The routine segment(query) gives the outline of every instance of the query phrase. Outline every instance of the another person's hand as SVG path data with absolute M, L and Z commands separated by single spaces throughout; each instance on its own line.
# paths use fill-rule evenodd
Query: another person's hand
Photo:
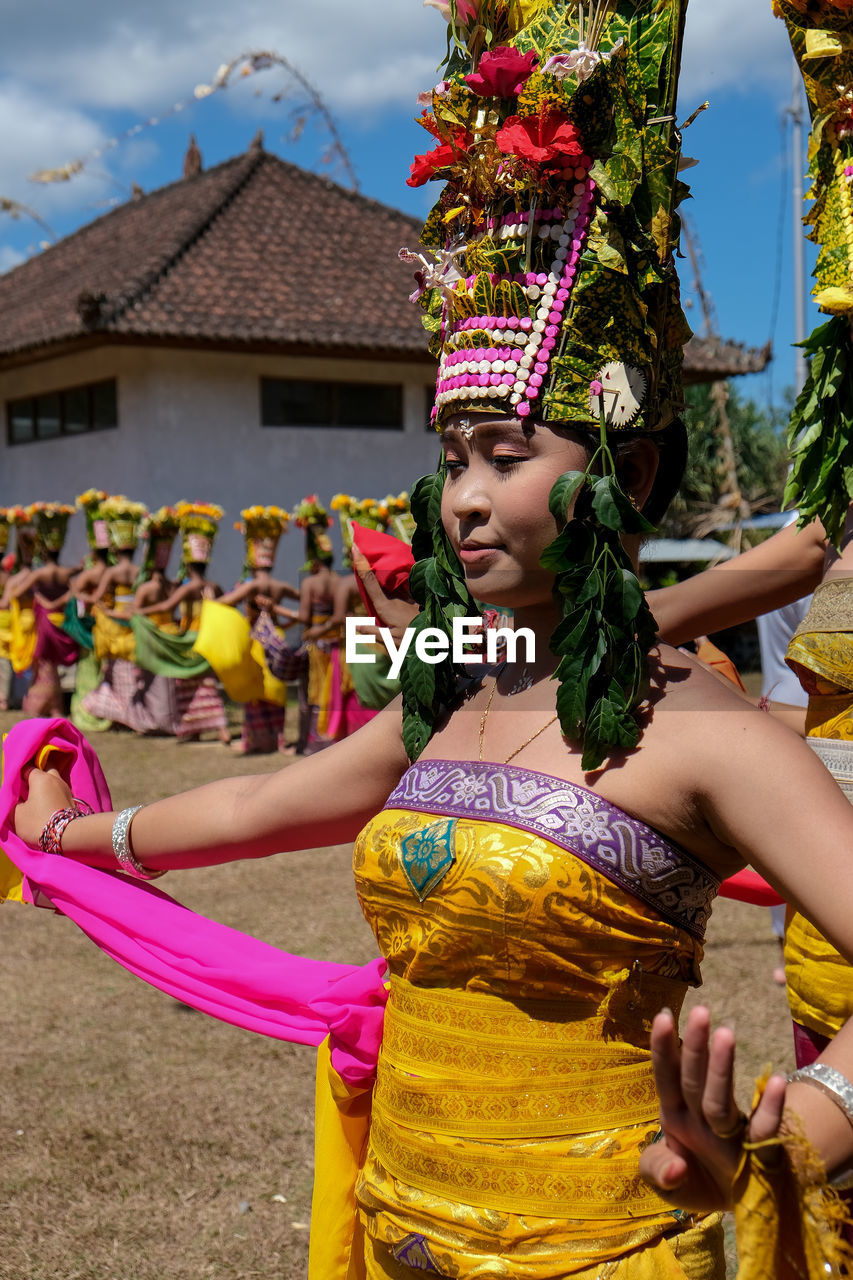
M 785 1099 L 785 1077 L 772 1075 L 755 1110 L 749 1119 L 740 1112 L 734 1098 L 733 1085 L 735 1039 L 731 1030 L 720 1028 L 711 1035 L 709 1010 L 697 1006 L 688 1017 L 681 1047 L 672 1013 L 665 1009 L 654 1020 L 651 1036 L 651 1052 L 660 1104 L 661 1139 L 645 1149 L 640 1160 L 640 1172 L 668 1202 L 688 1211 L 708 1211 L 730 1207 L 733 1182 L 745 1139 L 757 1143 L 774 1137 L 779 1131 Z
M 389 597 L 383 590 L 366 557 L 354 543 L 351 553 L 353 569 L 359 578 L 370 601 L 379 625 L 384 626 L 390 631 L 395 644 L 399 646 L 405 632 L 419 612 L 419 606 L 413 601 Z M 369 639 L 371 632 L 366 628 L 360 627 L 360 635 Z M 376 631 L 373 638 L 381 639 Z
M 34 768 L 27 774 L 27 798 L 15 808 L 14 831 L 28 845 L 36 849 L 45 826 L 54 813 L 62 809 L 73 807 L 74 801 L 71 789 L 54 768 L 44 771 Z

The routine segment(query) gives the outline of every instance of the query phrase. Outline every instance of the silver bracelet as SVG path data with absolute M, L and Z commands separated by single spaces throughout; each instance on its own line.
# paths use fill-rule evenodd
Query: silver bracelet
M 853 1125 L 853 1083 L 842 1073 L 833 1067 L 821 1062 L 815 1062 L 789 1073 L 787 1079 L 788 1083 L 805 1083 L 811 1085 L 829 1097 L 844 1114 L 849 1122 Z
M 112 829 L 112 849 L 121 870 L 138 879 L 150 880 L 160 877 L 165 871 L 151 871 L 145 868 L 134 855 L 130 846 L 130 828 L 134 817 L 143 806 L 138 805 L 121 810 L 116 817 Z

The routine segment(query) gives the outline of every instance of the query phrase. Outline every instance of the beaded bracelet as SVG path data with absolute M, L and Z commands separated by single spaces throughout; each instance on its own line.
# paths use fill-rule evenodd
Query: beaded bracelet
M 94 810 L 87 802 L 73 797 L 73 807 L 58 810 L 53 813 L 45 825 L 39 838 L 39 848 L 46 853 L 61 856 L 62 852 L 61 842 L 64 831 L 68 824 L 76 818 L 92 814 Z
M 165 874 L 165 870 L 152 871 L 145 868 L 133 854 L 130 844 L 130 828 L 134 817 L 143 806 L 139 805 L 123 809 L 116 817 L 112 829 L 112 848 L 121 870 L 138 879 L 153 880 Z
M 801 1083 L 808 1084 L 819 1090 L 831 1099 L 844 1114 L 849 1122 L 853 1125 L 853 1083 L 840 1071 L 822 1062 L 815 1062 L 798 1069 L 787 1076 L 788 1083 Z

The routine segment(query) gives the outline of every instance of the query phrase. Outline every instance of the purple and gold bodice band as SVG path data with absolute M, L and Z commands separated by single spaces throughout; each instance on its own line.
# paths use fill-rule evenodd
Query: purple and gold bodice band
M 701 939 L 721 881 L 705 865 L 652 829 L 593 792 L 550 775 L 508 765 L 442 760 L 419 760 L 405 774 L 386 802 L 386 809 L 409 808 L 452 818 L 468 818 L 516 827 L 543 838 L 571 852 L 607 878 L 658 911 L 661 917 Z
M 110 793 L 94 749 L 68 721 L 57 719 L 20 721 L 4 738 L 3 775 L 0 798 L 0 897 L 54 908 L 74 921 L 99 947 L 134 974 L 177 999 L 223 1021 L 293 1043 L 317 1045 L 330 1034 L 332 1062 L 342 1079 L 356 1087 L 370 1086 L 375 1071 L 385 1005 L 384 962 L 377 959 L 362 967 L 294 957 L 258 940 L 193 913 L 153 885 L 28 847 L 12 830 L 14 810 L 23 797 L 25 766 L 57 767 L 77 797 L 87 801 L 97 813 L 111 808 Z

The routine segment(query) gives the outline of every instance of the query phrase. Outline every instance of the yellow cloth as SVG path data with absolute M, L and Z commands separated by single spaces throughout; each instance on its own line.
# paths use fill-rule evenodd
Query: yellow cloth
M 19 674 L 29 670 L 33 663 L 37 637 L 34 610 L 30 607 L 22 606 L 19 599 L 12 599 L 10 607 L 10 624 L 11 636 L 9 650 L 9 656 L 14 671 Z
M 651 1017 L 665 1003 L 678 1013 L 687 985 L 697 981 L 701 947 L 693 937 L 556 845 L 528 831 L 492 822 L 457 818 L 452 824 L 455 859 L 436 893 L 418 902 L 400 866 L 401 843 L 434 823 L 446 829 L 448 818 L 388 808 L 370 822 L 355 843 L 354 868 L 361 905 L 392 973 L 367 1149 L 357 1187 L 367 1280 L 411 1275 L 394 1251 L 422 1249 L 444 1276 L 551 1280 L 561 1277 L 685 1277 L 721 1280 L 724 1270 L 718 1221 L 706 1218 L 688 1238 L 677 1215 L 638 1176 L 639 1153 L 657 1131 L 657 1107 L 648 1048 Z
M 0 610 L 0 658 L 9 660 L 11 651 L 12 632 L 11 629 L 11 610 Z
M 317 732 L 324 737 L 328 732 L 334 694 L 335 673 L 332 652 L 336 648 L 340 675 L 340 688 L 337 696 L 342 698 L 352 692 L 354 687 L 349 667 L 344 658 L 340 629 L 336 628 L 324 636 L 320 642 L 308 641 L 306 645 L 308 660 L 308 681 L 307 698 L 310 705 L 318 707 Z M 311 626 L 316 626 L 328 621 L 331 614 L 327 611 L 312 615 Z
M 229 699 L 240 703 L 264 701 L 286 706 L 287 688 L 285 683 L 275 678 L 269 671 L 261 644 L 252 638 L 250 625 L 247 618 L 234 607 L 211 600 L 203 600 L 198 615 L 198 635 L 193 649 L 207 661 L 220 680 Z
M 308 1280 L 364 1280 L 364 1243 L 361 1225 L 354 1211 L 355 1186 L 363 1161 L 369 1127 L 371 1096 L 369 1090 L 348 1087 L 331 1065 L 328 1039 L 318 1049 L 315 1109 L 315 1164 Z
M 853 580 L 824 584 L 815 594 L 815 602 L 789 645 L 786 658 L 809 696 L 806 723 L 807 736 L 846 741 L 853 740 L 853 630 L 833 629 L 851 626 L 850 608 L 853 601 Z M 787 993 L 793 1020 L 830 1039 L 853 1013 L 853 969 L 807 918 L 789 909 L 786 922 L 785 959 Z
M 851 1224 L 848 1209 L 836 1191 L 827 1185 L 823 1166 L 801 1133 L 794 1131 L 777 1140 L 745 1148 L 733 1188 L 734 1209 L 738 1251 L 737 1280 L 826 1280 L 827 1276 L 849 1275 L 853 1254 L 843 1232 Z M 758 1080 L 752 1107 L 756 1107 L 768 1077 Z
M 92 614 L 94 619 L 93 632 L 93 652 L 97 661 L 102 662 L 111 657 L 133 663 L 136 655 L 135 637 L 131 628 L 117 619 L 108 616 L 107 610 L 112 609 L 120 613 L 127 610 L 134 597 L 133 588 L 119 584 L 115 589 L 115 596 L 105 596 L 103 602 L 93 607 Z

